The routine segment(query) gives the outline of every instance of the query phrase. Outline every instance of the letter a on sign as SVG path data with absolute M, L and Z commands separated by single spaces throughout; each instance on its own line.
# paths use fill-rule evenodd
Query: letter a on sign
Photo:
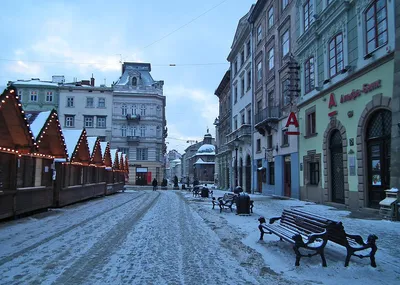
M 334 93 L 331 93 L 330 96 L 329 102 L 329 106 L 328 106 L 330 110 L 332 107 L 336 107 L 337 106 L 336 101 L 334 95 Z
M 289 116 L 285 127 L 288 127 L 290 125 L 294 125 L 297 129 L 299 126 L 299 125 L 298 121 L 294 112 L 291 112 Z

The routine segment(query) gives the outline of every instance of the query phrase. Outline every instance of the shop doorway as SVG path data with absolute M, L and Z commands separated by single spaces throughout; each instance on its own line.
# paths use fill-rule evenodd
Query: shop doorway
M 390 164 L 391 154 L 390 150 L 391 146 L 391 135 L 392 115 L 390 111 L 386 110 L 379 110 L 373 114 L 367 125 L 366 141 L 368 153 L 367 165 L 368 169 L 368 207 L 375 208 L 379 208 L 379 202 L 385 198 L 385 194 L 384 190 L 389 189 L 390 185 Z
M 285 156 L 284 161 L 284 196 L 289 197 L 291 197 L 291 160 L 290 156 Z
M 332 202 L 340 203 L 344 204 L 344 183 L 343 160 L 343 152 L 342 137 L 339 131 L 337 129 L 332 132 L 330 139 L 330 163 L 331 161 L 330 173 L 332 200 Z
M 140 167 L 136 168 L 136 185 L 147 185 L 148 179 L 148 169 L 146 168 L 138 168 Z

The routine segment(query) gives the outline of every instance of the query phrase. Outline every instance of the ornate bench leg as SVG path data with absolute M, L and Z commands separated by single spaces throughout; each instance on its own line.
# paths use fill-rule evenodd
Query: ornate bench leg
M 324 248 L 323 248 L 319 250 L 319 253 L 321 257 L 322 262 L 322 266 L 325 267 L 327 267 L 327 265 L 324 253 Z
M 347 249 L 347 253 L 345 263 L 345 267 L 348 267 L 350 259 L 354 252 L 349 246 Z
M 265 233 L 261 224 L 258 226 L 258 227 L 260 231 L 260 239 L 258 240 L 263 240 L 264 233 Z
M 375 258 L 375 254 L 377 250 L 376 241 L 376 239 L 378 239 L 376 235 L 370 235 L 369 234 L 367 243 L 371 246 L 371 250 L 370 255 L 371 266 L 375 268 L 376 266 Z
M 293 247 L 293 251 L 294 250 L 296 255 L 296 259 L 295 266 L 299 266 L 300 264 L 301 254 L 297 246 L 295 244 Z

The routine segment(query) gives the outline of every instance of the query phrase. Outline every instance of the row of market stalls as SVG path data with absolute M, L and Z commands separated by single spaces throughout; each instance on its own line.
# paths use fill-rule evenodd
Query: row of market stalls
M 125 182 L 128 178 L 129 170 L 127 156 L 111 148 L 109 142 L 102 142 L 96 137 L 88 137 L 85 130 L 62 130 L 56 110 L 44 112 L 24 112 L 15 87 L 8 87 L 0 96 L 0 219 L 51 207 L 58 207 L 99 196 L 112 194 L 123 189 Z

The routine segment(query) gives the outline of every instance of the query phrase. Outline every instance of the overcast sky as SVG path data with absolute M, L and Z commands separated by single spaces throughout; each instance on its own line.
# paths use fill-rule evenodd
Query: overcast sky
M 0 86 L 5 85 L 10 80 L 37 78 L 50 81 L 52 75 L 64 75 L 67 81 L 71 81 L 75 76 L 79 79 L 90 79 L 92 72 L 96 80 L 96 86 L 105 82 L 108 86 L 122 74 L 120 60 L 148 62 L 152 64 L 152 75 L 155 80 L 165 80 L 164 93 L 167 100 L 166 110 L 168 133 L 168 150 L 175 149 L 182 153 L 188 145 L 187 140 L 201 140 L 209 126 L 211 135 L 215 136 L 214 120 L 218 115 L 218 101 L 214 93 L 229 65 L 226 59 L 229 53 L 238 21 L 256 0 L 206 0 L 198 1 L 176 0 L 117 0 L 113 1 L 105 0 L 90 1 L 76 0 L 61 1 L 51 0 L 32 1 L 24 0 L 1 0 L 2 12 L 0 16 L 0 36 L 2 44 L 0 48 Z M 167 66 L 171 63 L 178 65 L 174 67 Z

